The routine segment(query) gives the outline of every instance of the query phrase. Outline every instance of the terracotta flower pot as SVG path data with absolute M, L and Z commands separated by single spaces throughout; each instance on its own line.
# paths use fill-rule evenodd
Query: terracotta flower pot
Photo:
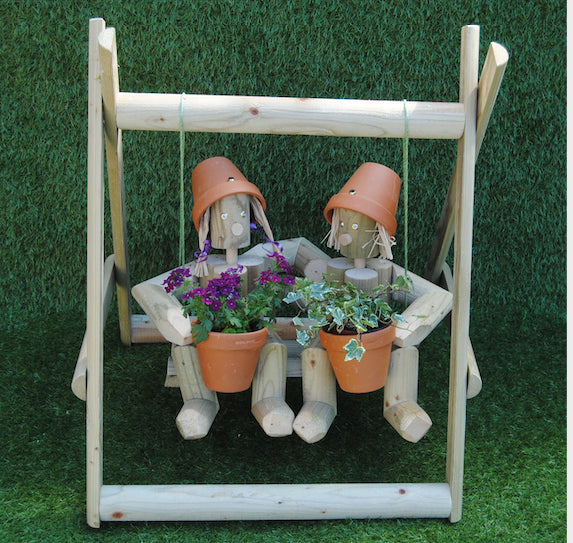
M 199 222 L 208 207 L 224 197 L 235 194 L 248 194 L 254 196 L 260 201 L 264 211 L 266 207 L 266 203 L 260 191 L 254 184 L 250 183 L 235 165 L 228 159 L 224 157 L 212 157 L 201 162 L 193 169 L 192 176 L 193 208 L 192 213 L 194 223 L 197 230 L 199 230 Z
M 219 392 L 240 392 L 250 388 L 261 350 L 266 342 L 268 333 L 267 327 L 253 332 L 243 333 L 229 333 L 209 332 L 208 339 L 197 344 L 197 349 L 204 382 L 209 389 Z
M 361 343 L 366 350 L 360 361 L 355 360 L 345 361 L 346 352 L 343 347 L 353 338 L 357 339 L 357 335 L 331 333 L 320 329 L 319 333 L 322 346 L 326 349 L 337 380 L 342 390 L 347 392 L 358 393 L 372 392 L 381 388 L 385 385 L 389 365 L 392 343 L 395 337 L 395 328 L 392 324 L 384 328 L 361 334 Z
M 324 216 L 331 225 L 333 210 L 337 208 L 355 211 L 373 219 L 384 227 L 391 237 L 395 234 L 397 226 L 396 216 L 401 184 L 399 176 L 391 169 L 381 164 L 369 162 L 361 165 L 350 178 L 340 191 L 330 199 L 324 211 Z

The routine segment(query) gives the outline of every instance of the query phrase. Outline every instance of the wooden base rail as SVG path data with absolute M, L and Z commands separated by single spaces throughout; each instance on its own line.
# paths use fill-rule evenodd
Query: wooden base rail
M 119 486 L 103 485 L 101 490 L 100 513 L 102 521 L 177 521 L 270 520 L 303 520 L 361 518 L 449 518 L 452 506 L 449 484 L 443 483 L 376 483 L 342 484 L 330 483 L 301 485 L 292 484 L 206 485 L 163 485 Z

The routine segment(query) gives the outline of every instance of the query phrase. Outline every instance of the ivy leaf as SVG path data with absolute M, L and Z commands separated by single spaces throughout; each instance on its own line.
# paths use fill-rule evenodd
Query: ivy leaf
M 296 341 L 300 344 L 304 346 L 306 346 L 309 342 L 311 338 L 311 337 L 306 330 L 297 330 L 297 334 Z
M 342 309 L 338 307 L 327 307 L 327 313 L 331 315 L 332 316 L 335 323 L 339 326 L 343 326 L 344 324 L 344 317 L 345 317 L 344 313 Z
M 296 301 L 302 298 L 302 296 L 300 292 L 290 291 L 287 295 L 287 296 L 283 298 L 283 301 L 288 304 Z
M 303 326 L 303 323 L 300 317 L 296 316 L 294 317 L 293 317 L 292 321 L 295 326 Z
M 356 339 L 352 339 L 343 347 L 346 352 L 345 361 L 349 361 L 354 360 L 360 361 L 364 353 L 366 352 L 363 346 L 359 344 L 359 343 Z

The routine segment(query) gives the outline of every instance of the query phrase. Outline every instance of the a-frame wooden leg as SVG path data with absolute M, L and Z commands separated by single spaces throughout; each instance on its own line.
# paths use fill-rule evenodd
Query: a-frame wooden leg
M 461 165 L 455 187 L 456 201 L 456 209 L 454 269 L 454 283 L 452 315 L 451 346 L 446 475 L 452 494 L 452 509 L 450 519 L 454 523 L 461 519 L 463 488 L 464 451 L 465 443 L 467 358 L 469 339 L 469 330 L 473 220 L 473 203 L 475 175 L 476 131 L 479 57 L 479 26 L 471 25 L 462 28 L 460 92 L 460 101 L 464 103 L 466 119 L 464 134 L 458 144 L 458 160 Z
M 102 89 L 104 109 L 106 151 L 113 244 L 115 259 L 115 276 L 121 341 L 126 345 L 131 345 L 131 322 L 129 268 L 127 245 L 127 235 L 125 213 L 124 173 L 122 147 L 122 131 L 118 128 L 115 120 L 117 99 L 119 94 L 119 82 L 115 30 L 114 28 L 108 28 L 100 34 L 98 39 L 100 59 L 102 70 Z
M 87 357 L 86 444 L 87 478 L 86 487 L 87 523 L 93 527 L 100 527 L 100 493 L 102 485 L 102 438 L 103 422 L 102 393 L 103 371 L 103 224 L 104 206 L 103 183 L 103 127 L 101 81 L 101 68 L 98 49 L 98 37 L 105 27 L 104 19 L 92 19 L 89 26 L 88 143 L 88 199 L 87 270 Z
M 498 94 L 509 57 L 507 50 L 501 45 L 495 42 L 490 45 L 478 85 L 478 116 L 477 120 L 475 157 L 477 159 L 489 120 Z M 454 232 L 456 198 L 455 189 L 460 172 L 460 159 L 459 155 L 442 210 L 424 277 L 435 283 L 438 282 L 453 240 Z

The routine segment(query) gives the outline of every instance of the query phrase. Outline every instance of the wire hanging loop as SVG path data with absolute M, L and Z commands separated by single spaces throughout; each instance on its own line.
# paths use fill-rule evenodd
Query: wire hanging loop
M 408 197 L 408 154 L 409 132 L 409 122 L 407 105 L 407 101 L 405 98 L 404 101 L 405 131 L 403 141 L 403 174 L 404 196 L 404 268 L 405 272 L 404 273 L 407 280 L 408 277 L 408 204 L 409 206 Z M 407 291 L 405 294 L 405 304 L 407 307 Z
M 185 210 L 184 187 L 184 173 L 185 151 L 185 132 L 183 126 L 184 98 L 186 94 L 182 93 L 180 104 L 180 186 L 179 225 L 179 265 L 182 266 L 185 264 Z

